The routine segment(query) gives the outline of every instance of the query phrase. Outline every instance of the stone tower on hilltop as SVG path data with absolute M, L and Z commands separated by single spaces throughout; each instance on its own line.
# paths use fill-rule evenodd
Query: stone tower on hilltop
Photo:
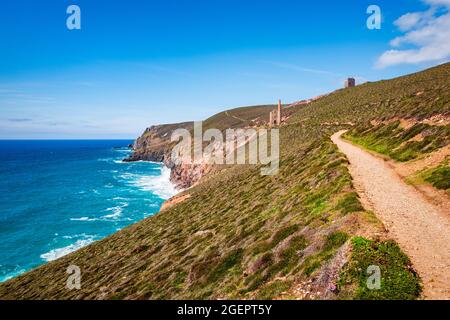
M 269 115 L 270 115 L 269 121 L 269 125 L 272 126 L 277 126 L 281 125 L 282 113 L 282 109 L 281 100 L 279 100 L 277 109 L 272 110 Z
M 345 82 L 345 88 L 355 87 L 356 83 L 356 82 L 355 78 L 348 78 Z
M 280 125 L 281 125 L 281 99 L 279 99 L 278 102 L 277 117 L 277 124 Z

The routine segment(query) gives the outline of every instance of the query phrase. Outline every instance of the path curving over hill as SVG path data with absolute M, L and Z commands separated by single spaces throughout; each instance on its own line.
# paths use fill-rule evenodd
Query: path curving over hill
M 392 238 L 396 240 L 410 258 L 415 268 L 423 280 L 424 290 L 424 298 L 429 299 L 450 299 L 450 212 L 444 212 L 426 200 L 420 192 L 405 183 L 392 168 L 387 165 L 384 160 L 373 155 L 348 142 L 342 140 L 341 135 L 346 131 L 339 131 L 330 138 L 347 157 L 350 163 L 349 169 L 354 181 L 355 186 L 366 209 L 373 210 L 378 218 L 383 222 Z

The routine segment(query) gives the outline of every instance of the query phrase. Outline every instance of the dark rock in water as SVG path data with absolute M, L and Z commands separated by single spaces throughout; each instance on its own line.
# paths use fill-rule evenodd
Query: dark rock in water
M 146 161 L 160 162 L 164 162 L 165 156 L 165 150 L 153 150 L 155 151 L 149 150 L 135 150 L 133 154 L 123 160 L 125 162 Z

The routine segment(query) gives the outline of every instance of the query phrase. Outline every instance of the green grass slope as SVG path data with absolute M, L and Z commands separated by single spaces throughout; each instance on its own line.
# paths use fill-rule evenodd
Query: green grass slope
M 262 105 L 256 106 L 242 107 L 224 111 L 213 116 L 207 119 L 203 123 L 203 127 L 205 131 L 209 128 L 213 128 L 221 130 L 221 131 L 230 128 L 241 128 L 245 127 L 256 126 L 265 122 L 269 122 L 269 112 L 278 107 L 275 105 Z
M 448 103 L 450 63 L 420 73 L 392 80 L 368 84 L 345 90 L 341 90 L 299 109 L 281 129 L 281 154 L 280 173 L 274 176 L 261 176 L 258 166 L 236 166 L 224 169 L 189 190 L 190 198 L 168 209 L 120 231 L 109 237 L 0 285 L 0 298 L 15 299 L 209 299 L 297 298 L 354 299 L 414 299 L 420 295 L 420 280 L 412 268 L 409 260 L 395 243 L 387 238 L 380 223 L 372 213 L 364 211 L 354 190 L 345 158 L 330 141 L 331 133 L 348 126 L 344 123 L 366 124 L 373 119 L 389 119 L 395 116 L 425 118 L 438 114 L 448 114 Z M 81 290 L 66 289 L 67 267 L 72 264 L 81 267 Z M 371 265 L 378 265 L 382 272 L 380 290 L 368 290 L 366 286 L 368 275 L 365 269 Z M 418 91 L 425 92 L 417 96 Z
M 147 128 L 141 136 L 137 138 L 133 145 L 134 153 L 125 161 L 136 161 L 143 160 L 163 162 L 175 144 L 171 142 L 171 133 L 177 129 L 186 129 L 192 132 L 194 123 L 193 121 L 180 123 L 158 125 Z M 218 129 L 222 131 L 229 128 L 257 127 L 262 125 L 269 120 L 269 112 L 274 109 L 277 105 L 263 105 L 261 106 L 253 106 L 237 108 L 219 113 L 203 121 L 202 125 L 204 131 L 210 128 Z
M 347 133 L 345 137 L 355 143 L 363 146 L 370 150 L 386 155 L 393 159 L 403 162 L 416 159 L 422 155 L 432 152 L 449 144 L 450 142 L 450 126 L 434 126 L 426 124 L 418 123 L 408 128 L 402 128 L 399 119 L 389 124 L 382 124 L 374 126 L 370 125 L 361 125 Z M 414 138 L 420 136 L 420 139 Z

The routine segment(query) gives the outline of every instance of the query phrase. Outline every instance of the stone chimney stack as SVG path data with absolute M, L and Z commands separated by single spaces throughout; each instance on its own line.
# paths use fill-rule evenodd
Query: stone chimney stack
M 279 98 L 278 102 L 278 106 L 277 119 L 277 124 L 280 125 L 281 125 L 281 101 Z

